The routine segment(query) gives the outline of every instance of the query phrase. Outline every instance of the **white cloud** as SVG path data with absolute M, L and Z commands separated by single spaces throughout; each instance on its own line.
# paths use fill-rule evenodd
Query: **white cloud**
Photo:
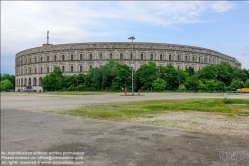
M 211 6 L 212 9 L 217 12 L 224 12 L 230 10 L 234 8 L 234 6 L 231 2 L 223 1 L 219 1 L 217 2 L 213 2 Z

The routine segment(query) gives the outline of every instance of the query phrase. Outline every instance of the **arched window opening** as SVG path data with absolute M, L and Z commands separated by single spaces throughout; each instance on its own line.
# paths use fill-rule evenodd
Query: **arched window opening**
M 39 80 L 39 86 L 41 86 L 42 81 L 42 77 L 40 77 Z
M 143 60 L 143 54 L 140 55 L 140 60 Z
M 36 86 L 36 78 L 34 76 L 33 81 L 33 86 Z
M 99 54 L 99 59 L 102 60 L 102 53 Z
M 152 62 L 153 58 L 153 54 L 150 55 L 150 59 Z

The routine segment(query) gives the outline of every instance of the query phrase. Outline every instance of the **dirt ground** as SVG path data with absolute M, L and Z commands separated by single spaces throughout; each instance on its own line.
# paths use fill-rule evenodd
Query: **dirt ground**
M 1 151 L 8 152 L 22 151 L 23 152 L 33 152 L 40 151 L 44 152 L 53 151 L 61 152 L 84 151 L 84 165 L 97 166 L 97 165 L 112 166 L 116 165 L 143 166 L 171 166 L 178 166 L 182 165 L 191 166 L 204 166 L 208 165 L 212 166 L 239 165 L 248 166 L 249 160 L 249 130 L 248 117 L 240 116 L 233 118 L 225 117 L 221 115 L 201 112 L 173 112 L 165 111 L 165 113 L 152 117 L 136 119 L 132 119 L 131 122 L 113 122 L 76 117 L 64 116 L 44 113 L 43 110 L 59 110 L 75 108 L 79 107 L 84 104 L 88 104 L 112 102 L 118 102 L 159 99 L 210 98 L 223 98 L 222 94 L 147 94 L 138 98 L 130 97 L 123 97 L 118 94 L 97 95 L 85 96 L 68 96 L 25 94 L 18 93 L 10 93 L 6 94 L 1 94 Z M 231 95 L 230 98 L 242 98 L 249 99 L 249 95 Z M 78 165 L 76 164 L 65 164 L 68 165 Z

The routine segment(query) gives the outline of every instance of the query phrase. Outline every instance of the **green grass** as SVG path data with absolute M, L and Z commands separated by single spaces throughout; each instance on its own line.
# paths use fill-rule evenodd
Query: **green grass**
M 102 119 L 116 121 L 121 121 L 126 120 L 132 118 L 152 116 L 153 114 L 162 113 L 165 111 L 196 111 L 207 112 L 220 113 L 224 115 L 231 116 L 238 114 L 249 114 L 249 107 L 249 100 L 237 99 L 229 99 L 229 102 L 239 104 L 243 103 L 248 105 L 244 106 L 232 106 L 226 105 L 224 99 L 189 99 L 187 100 L 161 100 L 159 101 L 155 100 L 149 101 L 129 102 L 117 103 L 97 104 L 85 106 L 80 109 L 63 111 L 57 111 L 56 113 L 64 115 L 79 116 L 90 118 L 98 119 Z

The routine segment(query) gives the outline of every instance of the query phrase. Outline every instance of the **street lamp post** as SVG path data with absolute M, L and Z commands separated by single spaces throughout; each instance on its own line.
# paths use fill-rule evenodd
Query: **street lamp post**
M 132 70 L 132 95 L 134 95 L 134 91 L 133 82 L 133 74 L 134 76 L 133 68 L 134 64 L 133 63 L 133 40 L 135 40 L 135 38 L 136 37 L 132 36 L 127 39 L 132 40 L 132 62 L 131 66 Z

